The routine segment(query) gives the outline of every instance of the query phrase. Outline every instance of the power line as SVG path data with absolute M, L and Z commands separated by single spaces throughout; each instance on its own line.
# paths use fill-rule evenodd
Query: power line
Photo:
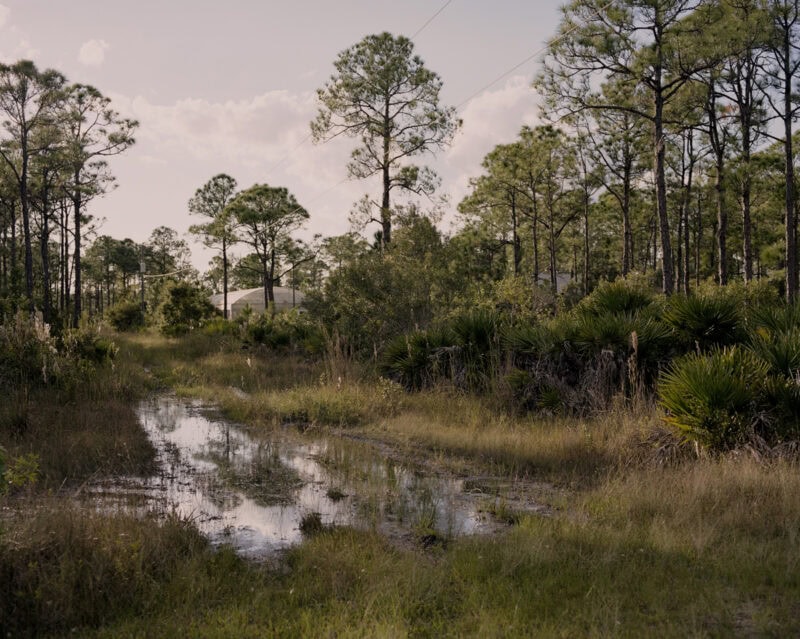
M 443 6 L 437 11 L 412 35 L 410 39 L 412 40 L 418 36 L 425 28 L 445 10 L 447 6 L 451 4 L 452 0 L 447 0 Z
M 266 174 L 271 174 L 275 169 L 284 164 L 284 162 L 309 140 L 313 136 L 310 131 L 302 140 L 293 147 L 286 152 L 274 163 L 266 170 Z M 327 139 L 323 143 L 327 142 Z
M 279 167 L 301 147 L 313 137 L 313 133 L 308 133 L 295 146 L 290 149 L 268 168 L 266 172 L 270 173 Z M 426 28 L 451 4 L 453 0 L 447 0 L 422 26 L 418 28 L 416 32 L 412 35 L 410 39 L 414 39 Z M 321 140 L 322 145 L 327 143 L 339 135 L 337 134 L 331 137 Z
M 550 42 L 544 45 L 520 62 L 516 64 L 490 82 L 479 89 L 464 100 L 455 107 L 457 111 L 477 96 L 493 86 L 530 61 L 543 53 L 554 44 L 566 38 L 578 29 L 579 25 L 577 24 Z M 610 1 L 598 9 L 598 13 L 602 12 L 609 8 L 613 5 L 615 0 Z
M 538 49 L 521 61 L 470 95 L 454 108 L 458 111 L 475 97 L 487 90 L 544 52 L 554 44 L 566 38 L 579 28 L 577 24 Z M 418 35 L 450 5 L 453 0 L 448 0 L 411 36 L 411 40 Z M 313 134 L 309 134 L 288 152 L 269 170 L 271 171 L 278 166 L 311 138 Z M 309 201 L 314 202 L 334 190 L 349 180 L 349 178 L 345 178 L 314 197 Z M 599 8 L 598 12 L 603 12 L 612 6 L 616 0 L 612 0 Z M 322 140 L 323 145 L 343 133 L 340 131 L 332 137 Z

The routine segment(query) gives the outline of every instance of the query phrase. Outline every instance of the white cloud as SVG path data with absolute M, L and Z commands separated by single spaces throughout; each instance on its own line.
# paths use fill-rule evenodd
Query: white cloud
M 179 229 L 191 223 L 185 204 L 194 190 L 219 171 L 235 176 L 241 189 L 262 182 L 287 187 L 312 215 L 305 236 L 317 232 L 327 235 L 341 234 L 349 228 L 348 215 L 353 204 L 365 193 L 378 193 L 381 185 L 373 180 L 346 180 L 346 167 L 354 141 L 342 135 L 325 145 L 314 145 L 309 138 L 309 124 L 318 110 L 314 92 L 296 93 L 277 89 L 246 99 L 217 102 L 191 97 L 163 105 L 141 95 L 134 97 L 110 94 L 113 106 L 125 116 L 140 120 L 136 145 L 127 155 L 114 163 L 122 188 L 96 207 L 109 210 L 108 216 L 123 219 L 122 209 L 134 209 L 138 227 L 152 229 L 169 217 L 171 226 Z M 536 125 L 537 103 L 528 78 L 516 76 L 496 90 L 482 93 L 460 111 L 465 125 L 450 149 L 434 158 L 426 156 L 417 160 L 436 169 L 442 178 L 442 192 L 450 195 L 450 207 L 452 211 L 467 192 L 469 177 L 480 174 L 480 161 L 497 144 L 513 141 L 523 124 Z M 137 184 L 151 184 L 149 189 L 137 189 Z M 132 233 L 110 229 L 108 233 L 128 234 Z M 203 266 L 205 257 L 198 255 L 198 265 Z M 452 214 L 445 217 L 445 224 L 453 219 Z
M 20 30 L 16 25 L 11 25 L 7 30 L 3 37 L 4 43 L 7 48 L 0 50 L 0 62 L 7 63 L 12 63 L 21 59 L 36 60 L 39 56 L 40 50 L 32 46 L 25 33 Z M 0 28 L 2 25 L 2 11 L 0 11 Z M 8 14 L 4 17 L 7 18 Z
M 535 94 L 530 85 L 530 79 L 524 76 L 514 76 L 508 80 L 504 86 L 496 90 L 482 93 L 468 103 L 460 112 L 463 122 L 462 130 L 446 154 L 451 162 L 460 163 L 466 159 L 473 165 L 476 154 L 480 154 L 478 164 L 484 155 L 498 144 L 513 140 L 524 124 L 534 125 L 538 118 L 538 107 Z
M 120 206 L 117 194 L 95 204 L 99 209 L 118 209 L 137 200 L 137 221 L 150 229 L 162 222 L 166 211 L 185 211 L 185 203 L 193 192 L 215 173 L 224 172 L 236 178 L 241 189 L 256 183 L 267 183 L 288 188 L 311 214 L 308 233 L 339 234 L 348 230 L 347 218 L 350 207 L 371 186 L 358 182 L 343 181 L 352 141 L 342 136 L 325 145 L 314 145 L 309 138 L 309 123 L 318 112 L 314 92 L 295 93 L 280 90 L 267 92 L 247 99 L 218 102 L 194 98 L 182 99 L 170 104 L 161 104 L 141 95 L 134 97 L 109 93 L 113 105 L 123 116 L 138 119 L 140 126 L 136 133 L 137 144 L 126 154 L 137 166 L 122 158 L 114 162 L 122 190 L 126 190 L 128 201 Z M 148 191 L 129 192 L 128 186 L 152 181 L 155 174 L 172 175 L 174 183 L 184 182 L 171 204 L 166 199 L 177 189 L 165 183 Z
M 539 121 L 536 95 L 531 86 L 531 78 L 526 76 L 513 76 L 501 87 L 492 91 L 485 91 L 470 101 L 460 112 L 463 123 L 462 129 L 442 159 L 439 170 L 442 175 L 444 188 L 448 192 L 453 209 L 468 192 L 470 178 L 481 173 L 481 162 L 486 154 L 499 144 L 513 142 L 523 125 L 535 126 Z
M 0 4 L 0 28 L 4 27 L 7 22 L 11 12 L 7 6 Z
M 92 39 L 82 44 L 78 54 L 78 59 L 80 63 L 86 66 L 98 67 L 102 65 L 105 59 L 105 55 L 110 46 L 105 40 Z
M 248 99 L 236 101 L 214 102 L 203 99 L 187 98 L 168 105 L 160 105 L 141 95 L 131 98 L 120 95 L 111 95 L 114 105 L 123 113 L 140 121 L 139 137 L 163 149 L 179 150 L 198 159 L 218 158 L 247 163 L 257 162 L 263 164 L 279 159 L 286 151 L 302 139 L 308 129 L 308 122 L 313 112 L 313 97 L 309 94 L 297 95 L 284 91 L 273 91 Z

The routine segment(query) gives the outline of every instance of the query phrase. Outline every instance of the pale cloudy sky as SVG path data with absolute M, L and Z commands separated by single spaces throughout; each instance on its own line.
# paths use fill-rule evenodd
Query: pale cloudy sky
M 445 6 L 445 0 L 298 0 L 292 3 L 263 0 L 137 0 L 0 0 L 0 60 L 33 59 L 41 68 L 52 67 L 64 73 L 70 81 L 91 84 L 110 97 L 119 112 L 140 121 L 136 145 L 110 162 L 119 187 L 90 205 L 91 214 L 105 219 L 101 233 L 144 241 L 156 226 L 167 225 L 184 234 L 194 220 L 185 205 L 196 189 L 218 172 L 233 175 L 242 189 L 263 182 L 288 188 L 311 215 L 306 234 L 336 235 L 347 231 L 350 206 L 366 192 L 375 192 L 379 184 L 344 180 L 352 141 L 342 138 L 320 147 L 304 141 L 317 110 L 315 90 L 331 75 L 336 54 L 369 34 L 387 31 L 412 37 L 440 8 L 445 7 L 414 39 L 416 52 L 443 80 L 442 103 L 459 107 L 464 126 L 450 149 L 425 161 L 439 172 L 451 212 L 465 193 L 469 178 L 479 173 L 481 159 L 495 144 L 511 141 L 522 125 L 537 122 L 536 95 L 530 87 L 540 55 L 484 91 L 489 83 L 542 48 L 558 25 L 560 0 L 453 0 Z M 211 253 L 193 244 L 195 266 L 204 270 Z M 453 214 L 446 215 L 441 226 L 447 231 Z

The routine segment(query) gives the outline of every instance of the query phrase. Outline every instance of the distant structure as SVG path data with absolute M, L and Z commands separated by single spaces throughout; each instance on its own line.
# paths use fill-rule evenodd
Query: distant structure
M 228 298 L 229 318 L 234 320 L 248 305 L 255 313 L 263 313 L 265 309 L 263 287 L 242 290 L 228 291 Z M 305 297 L 301 291 L 287 287 L 274 287 L 275 308 L 277 312 L 290 310 L 301 305 Z M 222 311 L 224 302 L 222 292 L 209 297 L 210 301 L 218 310 Z
M 566 272 L 558 272 L 556 275 L 556 284 L 558 293 L 562 293 L 567 286 L 572 280 L 570 273 Z M 538 284 L 550 286 L 550 275 L 548 271 L 543 273 L 539 273 Z

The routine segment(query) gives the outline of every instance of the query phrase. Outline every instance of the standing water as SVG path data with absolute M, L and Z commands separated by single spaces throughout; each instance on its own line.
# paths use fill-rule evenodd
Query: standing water
M 146 491 L 148 508 L 158 507 L 191 519 L 214 544 L 229 544 L 244 556 L 261 557 L 300 541 L 304 527 L 342 525 L 373 528 L 390 535 L 418 534 L 459 535 L 493 530 L 497 526 L 480 514 L 481 500 L 466 492 L 463 480 L 423 474 L 419 470 L 389 458 L 370 445 L 335 436 L 309 438 L 292 432 L 257 433 L 218 418 L 213 411 L 198 403 L 182 401 L 172 397 L 161 397 L 143 402 L 138 410 L 143 426 L 158 452 L 161 473 L 136 487 Z

